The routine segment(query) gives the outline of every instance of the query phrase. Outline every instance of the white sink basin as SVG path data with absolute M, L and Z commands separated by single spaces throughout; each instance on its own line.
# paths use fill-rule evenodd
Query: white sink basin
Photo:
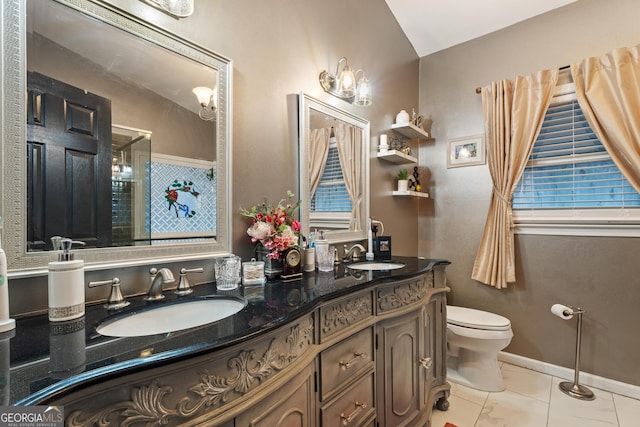
M 209 299 L 192 299 L 179 302 L 160 305 L 150 308 L 146 307 L 140 310 L 116 319 L 105 321 L 97 327 L 97 331 L 100 335 L 115 337 L 127 337 L 144 336 L 168 333 L 208 324 L 228 317 L 242 310 L 245 306 L 245 302 L 239 299 L 227 298 L 211 298 Z
M 363 270 L 384 271 L 403 268 L 405 265 L 401 263 L 385 262 L 377 262 L 373 261 L 371 262 L 362 262 L 353 264 L 349 264 L 346 266 L 350 269 Z

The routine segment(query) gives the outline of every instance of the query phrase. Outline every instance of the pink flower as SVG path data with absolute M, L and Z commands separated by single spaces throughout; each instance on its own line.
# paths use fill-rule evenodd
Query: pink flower
M 291 226 L 282 226 L 280 230 L 279 236 L 282 240 L 287 246 L 282 250 L 289 248 L 290 246 L 294 246 L 298 245 L 298 236 L 294 230 Z
M 292 227 L 295 232 L 299 233 L 301 229 L 301 225 L 299 221 L 294 219 L 292 222 Z
M 264 222 L 255 222 L 247 231 L 247 233 L 252 239 L 254 243 L 258 241 L 263 241 L 266 237 L 275 233 L 275 229 L 270 223 Z

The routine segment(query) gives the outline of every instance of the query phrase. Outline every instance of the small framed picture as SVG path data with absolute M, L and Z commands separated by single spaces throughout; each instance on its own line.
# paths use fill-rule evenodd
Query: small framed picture
M 447 151 L 447 168 L 486 164 L 486 153 L 484 135 L 481 134 L 467 137 L 451 139 L 448 140 Z
M 373 242 L 374 250 L 373 249 L 375 259 L 387 260 L 391 259 L 391 236 L 377 236 Z

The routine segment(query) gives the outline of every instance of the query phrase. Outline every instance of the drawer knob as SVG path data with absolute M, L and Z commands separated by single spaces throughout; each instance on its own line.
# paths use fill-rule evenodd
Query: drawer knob
M 422 359 L 421 357 L 419 363 L 420 361 L 421 366 L 428 370 L 429 369 L 430 369 L 433 364 L 432 358 L 428 357 L 423 357 Z
M 362 359 L 366 359 L 367 355 L 365 352 L 359 352 L 361 353 L 356 352 L 351 360 L 344 362 L 346 361 L 339 361 L 339 364 L 341 368 L 345 370 L 350 368 L 356 364 Z
M 351 414 L 347 415 L 346 416 L 343 412 L 340 416 L 340 417 L 342 421 L 342 425 L 346 426 L 354 420 L 358 415 L 361 411 L 367 407 L 367 404 L 356 401 L 355 404 L 355 409 Z

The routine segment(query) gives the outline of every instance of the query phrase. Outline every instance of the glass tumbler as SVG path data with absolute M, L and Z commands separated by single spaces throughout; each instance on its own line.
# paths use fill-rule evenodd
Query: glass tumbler
M 218 290 L 233 290 L 237 288 L 240 282 L 241 262 L 241 257 L 234 255 L 229 255 L 231 256 L 220 258 L 216 258 L 215 266 L 216 284 Z
M 334 254 L 335 248 L 329 245 L 327 241 L 316 241 L 315 249 L 317 261 L 318 270 L 324 272 L 333 271 L 334 267 Z

